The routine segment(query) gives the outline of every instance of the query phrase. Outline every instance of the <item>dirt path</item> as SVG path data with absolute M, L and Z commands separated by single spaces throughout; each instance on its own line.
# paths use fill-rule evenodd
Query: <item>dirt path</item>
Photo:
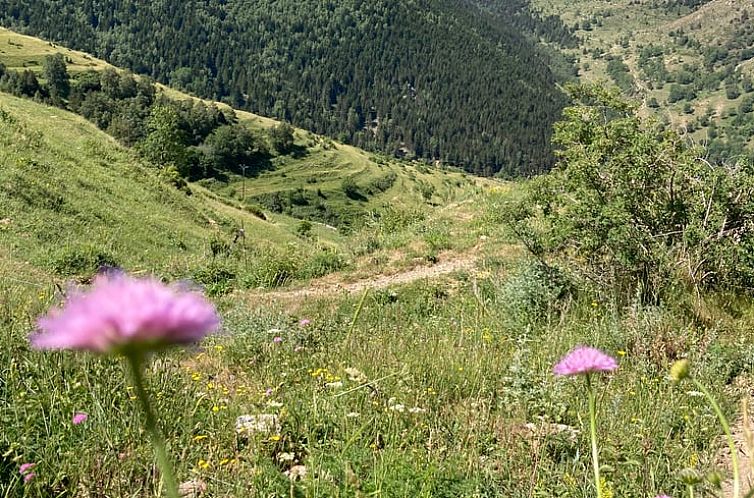
M 346 293 L 359 293 L 368 288 L 375 289 L 384 289 L 391 286 L 411 283 L 419 280 L 432 279 L 458 271 L 474 269 L 477 259 L 472 255 L 463 255 L 440 262 L 430 266 L 421 266 L 393 274 L 381 275 L 346 283 L 335 280 L 336 276 L 329 276 L 312 282 L 309 286 L 305 288 L 258 293 L 254 293 L 254 297 L 261 296 L 270 300 L 281 300 L 298 299 L 314 297 L 321 297 L 329 294 Z

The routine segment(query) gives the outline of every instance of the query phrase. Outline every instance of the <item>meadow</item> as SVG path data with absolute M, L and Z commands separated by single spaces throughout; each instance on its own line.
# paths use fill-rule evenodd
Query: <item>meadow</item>
M 746 296 L 718 290 L 696 294 L 680 286 L 659 302 L 619 294 L 614 288 L 586 283 L 532 255 L 511 213 L 536 183 L 475 179 L 456 171 L 377 156 L 296 130 L 296 142 L 306 154 L 276 158 L 275 168 L 253 179 L 234 174 L 225 182 L 200 181 L 182 189 L 81 117 L 43 104 L 0 94 L 0 497 L 149 497 L 166 495 L 126 365 L 117 358 L 84 353 L 35 351 L 28 342 L 40 316 L 64 302 L 77 286 L 87 286 L 102 266 L 117 266 L 137 276 L 153 275 L 167 282 L 188 281 L 210 297 L 222 316 L 221 330 L 195 346 L 155 354 L 147 369 L 148 386 L 184 496 L 247 497 L 580 497 L 731 496 L 731 468 L 717 415 L 697 386 L 672 381 L 670 367 L 681 358 L 690 360 L 692 377 L 715 394 L 741 448 L 748 447 L 740 402 L 752 395 L 752 304 Z M 587 395 L 581 378 L 555 377 L 553 366 L 579 343 L 596 347 L 618 360 L 615 372 L 592 378 L 597 397 L 601 481 L 593 484 Z M 265 194 L 320 188 L 330 207 L 358 220 L 337 231 L 292 209 L 274 212 L 258 203 Z M 401 275 L 417 271 L 399 285 L 370 286 L 385 274 Z M 354 200 L 343 187 L 349 177 L 365 198 Z M 454 272 L 433 273 L 433 267 L 462 260 Z M 251 128 L 270 127 L 264 120 L 239 115 Z M 368 190 L 388 175 L 395 177 L 385 189 Z M 639 154 L 654 148 L 632 136 Z

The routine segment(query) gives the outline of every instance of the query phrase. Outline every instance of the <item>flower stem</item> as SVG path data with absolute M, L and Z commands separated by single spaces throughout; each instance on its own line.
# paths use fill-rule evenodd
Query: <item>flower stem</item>
M 158 465 L 162 475 L 162 480 L 169 498 L 179 498 L 177 483 L 167 454 L 165 440 L 158 426 L 157 421 L 144 385 L 143 364 L 143 356 L 141 353 L 133 352 L 126 355 L 127 360 L 130 367 L 137 396 L 146 419 L 146 428 L 155 451 Z
M 689 498 L 694 498 L 694 486 L 692 485 L 688 485 Z
M 595 484 L 597 492 L 597 498 L 602 498 L 602 490 L 600 476 L 600 469 L 598 453 L 596 427 L 596 398 L 591 381 L 591 374 L 586 374 L 586 381 L 589 401 L 590 423 L 590 428 L 591 444 L 593 465 Z
M 737 453 L 734 440 L 732 436 L 729 424 L 718 403 L 709 391 L 701 382 L 694 378 L 693 381 L 697 388 L 705 395 L 717 416 L 725 433 L 731 454 L 731 460 L 733 476 L 733 498 L 740 498 L 740 480 Z

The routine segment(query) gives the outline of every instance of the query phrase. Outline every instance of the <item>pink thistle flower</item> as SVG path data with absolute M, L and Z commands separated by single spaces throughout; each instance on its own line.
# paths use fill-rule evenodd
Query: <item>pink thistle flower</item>
M 21 475 L 25 475 L 30 471 L 36 466 L 36 463 L 25 463 L 19 466 L 19 472 Z
M 29 472 L 29 473 L 25 475 L 23 479 L 25 484 L 27 484 L 36 477 L 36 474 L 33 472 Z
M 73 415 L 72 422 L 74 425 L 78 425 L 84 423 L 88 418 L 88 414 L 84 412 L 78 412 Z
M 274 337 L 273 342 L 276 344 L 282 343 L 283 342 L 283 338 L 279 336 L 275 336 L 277 337 Z
M 304 319 L 300 320 L 299 324 L 301 327 L 305 327 L 309 325 L 312 322 L 308 319 Z
M 201 294 L 183 289 L 176 285 L 168 286 L 154 279 L 136 279 L 123 274 L 99 275 L 88 293 L 78 293 L 72 296 L 63 308 L 52 310 L 38 321 L 39 331 L 30 338 L 33 347 L 37 349 L 71 349 L 105 353 L 160 349 L 168 345 L 191 343 L 200 340 L 219 326 L 219 318 L 215 309 Z
M 584 346 L 579 346 L 566 355 L 563 359 L 555 365 L 553 371 L 556 376 L 571 376 L 588 373 L 597 372 L 609 372 L 619 368 L 616 360 L 597 349 Z

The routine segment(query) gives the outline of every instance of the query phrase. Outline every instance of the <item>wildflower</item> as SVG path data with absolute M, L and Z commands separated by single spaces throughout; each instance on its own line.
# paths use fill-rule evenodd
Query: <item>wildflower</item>
M 427 410 L 423 408 L 417 407 L 413 407 L 408 409 L 408 412 L 412 414 L 417 414 L 426 413 Z
M 245 415 L 239 416 L 236 420 L 236 433 L 249 435 L 248 434 L 256 432 L 266 433 L 279 432 L 281 428 L 278 415 L 272 414 L 261 414 L 259 415 Z
M 670 498 L 669 496 L 665 495 L 658 495 L 658 496 L 654 498 Z
M 594 387 L 591 381 L 591 374 L 595 372 L 609 372 L 618 368 L 616 360 L 597 349 L 584 346 L 578 346 L 557 363 L 552 370 L 556 376 L 571 376 L 585 374 L 586 385 L 589 402 L 590 428 L 590 435 L 592 450 L 592 460 L 594 475 L 594 482 L 598 498 L 609 498 L 613 496 L 612 490 L 600 476 L 599 454 L 597 442 L 596 424 L 597 426 L 596 399 Z
M 277 459 L 282 462 L 295 460 L 295 453 L 284 452 L 277 455 Z
M 343 387 L 343 382 L 341 381 L 336 381 L 332 382 L 325 383 L 325 388 L 335 389 Z
M 690 371 L 690 363 L 688 359 L 682 359 L 675 362 L 672 366 L 670 371 L 670 375 L 671 379 L 675 382 L 679 382 L 689 377 Z
M 367 379 L 366 375 L 359 370 L 355 368 L 350 367 L 345 369 L 345 372 L 348 376 L 348 380 L 359 383 L 366 383 Z
M 292 481 L 303 479 L 306 477 L 307 471 L 306 467 L 302 465 L 297 465 L 292 467 L 287 471 L 285 473 L 289 478 Z
M 267 388 L 265 391 L 265 396 L 268 397 L 273 395 L 274 391 L 272 388 Z
M 19 472 L 21 475 L 25 475 L 31 471 L 36 465 L 36 463 L 23 463 L 19 468 Z
M 283 342 L 283 338 L 279 336 L 275 336 L 273 339 L 273 343 L 278 344 L 279 344 Z
M 194 442 L 198 442 L 208 438 L 208 436 L 206 435 L 196 435 L 198 436 L 194 436 L 193 439 Z
M 169 345 L 196 342 L 219 326 L 219 318 L 213 306 L 199 294 L 182 290 L 175 286 L 167 286 L 154 279 L 137 279 L 121 274 L 110 274 L 97 277 L 89 293 L 79 293 L 70 298 L 64 307 L 50 312 L 38 322 L 39 331 L 30 338 L 32 345 L 38 349 L 65 349 L 84 350 L 102 353 L 136 351 L 159 349 Z
M 299 326 L 304 327 L 308 326 L 311 322 L 309 319 L 303 319 L 299 321 Z
M 560 361 L 553 369 L 554 374 L 558 376 L 571 376 L 594 372 L 608 372 L 617 369 L 617 362 L 613 358 L 594 348 L 583 346 L 579 346 L 573 350 Z
M 78 412 L 73 415 L 72 422 L 74 425 L 78 425 L 84 423 L 88 418 L 88 414 L 84 412 Z
M 36 474 L 34 472 L 30 472 L 26 474 L 23 479 L 25 484 L 27 484 L 36 477 Z
M 205 470 L 209 468 L 210 467 L 210 463 L 207 461 L 203 459 L 200 459 L 197 463 L 197 467 L 200 469 Z

